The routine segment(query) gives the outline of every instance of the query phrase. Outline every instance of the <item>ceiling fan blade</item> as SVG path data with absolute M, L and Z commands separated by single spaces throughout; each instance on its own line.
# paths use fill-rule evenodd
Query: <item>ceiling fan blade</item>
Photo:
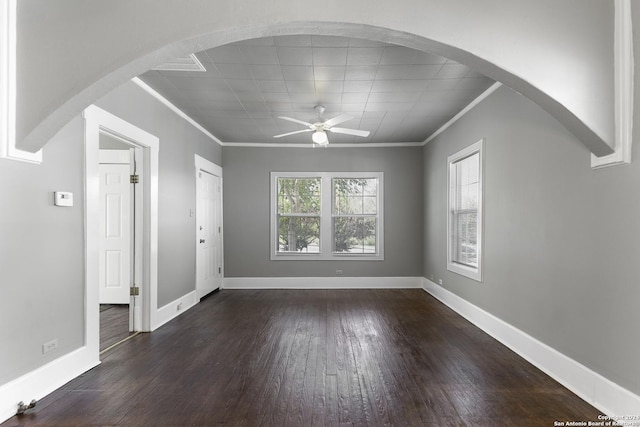
M 326 128 L 324 129 L 329 128 L 343 122 L 353 119 L 352 115 L 346 114 L 340 114 L 340 115 L 330 119 L 324 122 L 323 124 Z
M 308 127 L 312 129 L 314 128 L 314 125 L 312 123 L 304 122 L 304 121 L 289 117 L 283 116 L 278 116 L 278 118 L 296 123 L 301 124 Z
M 328 129 L 327 130 L 334 133 L 338 133 L 357 136 L 364 137 L 365 137 L 369 136 L 370 132 L 368 131 L 358 130 L 354 129 L 342 128 L 333 127 Z
M 276 135 L 272 137 L 277 138 L 278 138 L 296 134 L 310 132 L 314 130 L 312 129 L 305 129 L 303 130 L 295 131 L 287 133 Z

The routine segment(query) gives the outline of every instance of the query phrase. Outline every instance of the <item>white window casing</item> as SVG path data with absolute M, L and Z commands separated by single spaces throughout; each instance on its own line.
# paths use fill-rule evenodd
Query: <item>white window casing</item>
M 482 283 L 482 267 L 483 259 L 482 255 L 483 219 L 483 140 L 481 140 L 448 157 L 448 173 L 447 234 L 447 269 L 451 271 Z
M 383 192 L 384 185 L 382 172 L 271 172 L 270 219 L 270 260 L 384 260 L 384 227 L 383 210 L 384 205 Z M 285 184 L 287 179 L 298 180 L 309 188 L 315 188 L 315 179 L 319 184 L 320 190 L 318 195 L 307 196 L 307 204 L 312 205 L 318 200 L 319 206 L 318 212 L 308 208 L 298 209 L 292 207 L 292 202 L 281 201 L 279 207 L 279 182 Z M 346 196 L 355 199 L 356 204 L 360 199 L 363 205 L 367 202 L 368 208 L 357 212 L 350 211 L 345 213 L 338 210 L 334 191 L 334 185 L 351 182 L 358 179 L 362 184 L 363 190 Z M 362 237 L 365 233 L 363 225 L 358 247 L 352 247 L 336 244 L 336 224 L 346 223 L 375 224 L 367 237 Z M 319 221 L 319 232 L 313 232 L 311 236 L 307 235 L 302 244 L 298 244 L 294 235 L 287 239 L 285 244 L 281 244 L 279 228 L 282 219 L 286 225 L 290 221 L 309 221 L 310 229 L 315 230 L 315 221 Z M 290 248 L 292 240 L 297 242 Z M 344 232 L 340 237 L 345 238 Z

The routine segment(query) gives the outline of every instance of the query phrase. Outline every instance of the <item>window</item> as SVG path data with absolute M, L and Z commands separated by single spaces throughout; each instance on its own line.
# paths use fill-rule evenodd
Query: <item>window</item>
M 481 269 L 482 261 L 482 149 L 483 141 L 481 140 L 448 158 L 449 181 L 448 190 L 448 246 L 447 269 L 478 281 L 482 281 Z
M 314 259 L 323 260 L 334 259 L 383 260 L 383 222 L 382 218 L 383 196 L 383 176 L 382 172 L 364 173 L 284 173 L 271 172 L 271 179 L 271 256 L 271 260 Z
M 321 195 L 320 191 L 321 179 L 312 177 L 307 178 L 284 177 L 277 179 L 277 206 L 278 228 L 278 253 L 285 253 L 308 252 L 315 253 L 320 253 L 320 215 Z
M 377 218 L 378 178 L 334 178 L 332 182 L 333 192 L 333 227 L 334 253 L 341 253 L 376 254 L 376 244 Z

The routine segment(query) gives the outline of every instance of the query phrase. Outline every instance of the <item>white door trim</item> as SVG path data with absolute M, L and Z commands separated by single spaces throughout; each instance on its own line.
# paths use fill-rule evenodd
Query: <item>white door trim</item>
M 99 303 L 97 282 L 99 273 L 98 267 L 99 245 L 99 175 L 98 171 L 99 157 L 99 133 L 104 132 L 144 148 L 144 163 L 148 164 L 143 178 L 145 199 L 144 215 L 146 224 L 144 234 L 145 253 L 143 266 L 146 276 L 141 284 L 141 292 L 143 296 L 142 319 L 142 331 L 151 331 L 157 327 L 158 218 L 158 172 L 159 138 L 91 104 L 83 113 L 85 120 L 85 271 L 86 278 L 85 287 L 86 304 L 85 309 L 85 343 L 92 353 L 99 354 Z
M 220 181 L 220 226 L 223 231 L 224 230 L 223 223 L 223 172 L 222 167 L 196 154 L 194 155 L 195 165 L 195 179 L 196 191 L 197 189 L 197 184 L 198 174 L 201 170 L 215 176 L 219 177 Z M 224 234 L 222 230 L 220 236 L 220 263 L 222 279 L 220 285 L 220 289 L 222 289 L 224 282 Z M 195 230 L 196 236 L 198 232 L 197 227 L 197 222 L 196 220 Z M 196 293 L 197 291 L 197 277 L 196 278 Z M 197 270 L 195 275 L 197 276 Z
M 202 157 L 195 153 L 195 166 L 197 170 L 202 170 L 214 175 L 218 176 L 222 179 L 222 167 Z

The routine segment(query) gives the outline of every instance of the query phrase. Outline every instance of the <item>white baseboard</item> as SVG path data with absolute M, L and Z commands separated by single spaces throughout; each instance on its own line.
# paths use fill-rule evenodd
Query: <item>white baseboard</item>
M 173 301 L 158 309 L 156 315 L 156 324 L 154 330 L 158 328 L 196 305 L 199 301 L 196 297 L 196 292 L 195 290 Z
M 584 400 L 609 416 L 636 415 L 640 414 L 640 397 L 538 340 L 440 286 L 423 277 L 423 286 L 424 290 L 512 350 L 563 385 Z
M 404 288 L 422 288 L 422 278 L 418 277 L 343 277 L 250 277 L 224 278 L 224 289 L 371 289 L 378 288 L 380 289 L 391 288 L 399 289 Z
M 16 379 L 0 386 L 0 423 L 15 415 L 20 401 L 29 404 L 33 399 L 39 400 L 78 376 L 100 364 L 97 353 L 92 355 L 87 347 L 82 347 Z

